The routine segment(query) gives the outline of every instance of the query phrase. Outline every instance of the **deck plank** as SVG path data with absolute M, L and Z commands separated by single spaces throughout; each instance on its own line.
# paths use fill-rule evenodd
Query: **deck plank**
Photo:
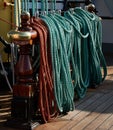
M 103 97 L 103 94 L 101 93 L 97 93 L 97 95 L 95 94 L 96 95 L 92 95 L 92 97 L 91 97 L 83 102 L 83 103 L 78 105 L 75 109 L 75 111 L 71 112 L 69 112 L 69 114 L 61 118 L 68 119 L 69 119 L 69 121 L 61 125 L 63 126 L 58 128 L 60 129 L 58 130 L 64 130 L 69 128 L 67 127 L 70 127 L 73 123 L 74 122 L 73 119 L 77 117 L 78 117 L 79 114 L 85 109 L 86 109 L 98 99 L 98 98 Z
M 106 130 L 111 128 L 113 124 L 113 112 L 109 118 L 108 118 L 99 126 L 98 127 L 99 130 Z M 113 107 L 112 108 L 113 110 Z
M 109 129 L 109 130 L 113 130 L 113 124 Z
M 75 112 L 78 112 L 78 114 L 74 115 L 74 116 L 71 122 L 69 123 L 65 126 L 64 126 L 63 130 L 65 130 L 66 126 L 68 129 L 71 129 L 82 121 L 89 115 L 93 112 L 98 112 L 101 110 L 97 109 L 97 108 L 101 106 L 101 104 L 105 102 L 106 101 L 107 103 L 108 98 L 109 98 L 113 95 L 112 92 L 111 93 L 107 93 L 107 94 L 100 93 L 101 96 L 92 101 L 92 104 L 88 105 L 87 107 L 83 109 L 79 107 L 80 108 L 76 108 Z M 95 96 L 96 98 L 96 93 Z M 104 100 L 103 98 L 104 96 Z M 98 96 L 98 93 L 97 94 Z
M 95 116 L 98 116 L 88 124 L 84 129 L 85 130 L 93 130 L 98 129 L 98 128 L 102 123 L 103 125 L 103 122 L 110 118 L 113 112 L 113 103 L 111 106 L 106 109 L 106 110 L 101 113 L 98 113 L 97 115 L 97 112 Z M 106 126 L 106 130 L 110 128 L 109 127 L 111 127 L 110 123 L 108 127 L 107 128 Z M 93 118 L 92 117 L 92 119 L 93 119 Z
M 95 108 L 92 112 L 88 111 L 87 112 L 83 111 L 82 114 L 83 112 L 85 116 L 84 117 L 83 119 L 83 113 L 82 115 L 77 117 L 75 120 L 75 122 L 77 122 L 77 123 L 73 125 L 71 125 L 70 129 L 74 130 L 79 129 L 77 130 L 81 130 L 85 127 L 92 121 L 97 118 L 100 114 L 101 113 L 102 113 L 112 105 L 113 104 L 112 100 L 113 102 L 113 98 L 112 94 L 113 94 L 112 91 L 109 98 L 108 95 L 109 94 L 105 94 L 108 96 L 104 96 L 104 98 L 102 98 L 102 100 L 96 101 L 95 106 L 96 110 Z M 82 120 L 78 122 L 77 121 L 79 121 L 77 119 L 78 117 L 82 117 Z M 101 101 L 101 103 L 99 102 Z

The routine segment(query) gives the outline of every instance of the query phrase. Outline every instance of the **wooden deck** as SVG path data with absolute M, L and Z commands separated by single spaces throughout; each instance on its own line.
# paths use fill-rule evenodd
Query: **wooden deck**
M 67 113 L 69 114 L 67 115 L 57 119 L 56 120 L 46 124 L 38 126 L 35 130 L 113 130 L 113 74 L 113 68 L 109 67 L 108 68 L 109 73 L 105 81 L 95 89 L 88 89 L 88 91 L 86 96 L 84 99 L 77 101 L 75 101 L 75 111 Z
M 66 115 L 58 118 L 48 123 L 41 125 L 37 126 L 34 130 L 113 130 L 113 65 L 111 65 L 109 64 L 107 68 L 108 70 L 108 74 L 105 81 L 95 89 L 93 89 L 89 88 L 85 98 L 82 99 L 78 101 L 77 99 L 75 102 L 75 110 L 71 112 L 70 112 Z M 5 113 L 5 109 L 0 109 L 0 130 L 15 130 L 17 129 L 8 128 L 4 126 L 2 122 L 4 122 L 10 114 L 10 107 L 7 111 L 7 108 Z M 6 97 L 10 100 L 10 96 L 7 95 Z M 3 119 L 3 113 L 6 114 Z M 1 94 L 0 98 L 2 96 Z

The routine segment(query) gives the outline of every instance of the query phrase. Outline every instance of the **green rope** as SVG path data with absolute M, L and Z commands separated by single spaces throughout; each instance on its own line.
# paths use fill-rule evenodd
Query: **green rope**
M 79 98 L 80 96 L 80 98 L 84 97 L 85 94 L 87 89 L 86 89 L 89 84 L 89 71 L 86 72 L 88 73 L 86 73 L 82 72 L 87 69 L 88 70 L 89 66 L 88 65 L 88 57 L 86 57 L 87 52 L 88 50 L 86 46 L 87 45 L 83 43 L 82 45 L 81 43 L 81 39 L 82 39 L 86 38 L 85 39 L 88 37 L 88 33 L 84 38 L 83 34 L 81 35 L 80 36 L 81 32 L 80 32 L 81 30 L 80 21 L 78 22 L 73 16 L 70 12 L 70 11 L 67 12 L 63 15 L 70 20 L 70 21 L 74 23 L 70 23 L 72 24 L 74 29 L 73 30 L 74 39 L 75 39 L 73 43 L 73 53 L 72 51 L 73 55 L 72 53 L 71 56 L 73 59 L 73 64 L 72 79 L 75 79 L 73 80 L 77 82 L 78 83 L 74 84 L 74 86 L 75 90 Z M 85 56 L 83 53 L 83 52 L 85 52 Z M 81 54 L 82 53 L 82 56 Z M 74 69 L 75 68 L 77 69 Z M 76 80 L 77 78 L 77 81 Z
M 21 9 L 23 12 L 24 8 L 24 0 L 22 0 L 21 3 Z
M 70 103 L 69 104 L 73 104 L 73 97 L 74 95 L 73 90 L 74 92 L 73 88 L 72 81 L 70 73 L 70 64 L 68 60 L 67 49 L 67 45 L 71 44 L 70 43 L 70 34 L 68 34 L 72 32 L 72 29 L 70 28 L 70 24 L 64 19 L 63 18 L 61 15 L 59 20 L 59 18 L 58 15 L 50 15 L 50 16 L 55 23 L 59 31 L 61 42 L 61 43 L 63 50 L 64 53 L 61 55 L 65 54 L 63 60 L 64 60 L 63 63 L 63 70 L 65 66 L 65 71 L 64 69 L 65 73 L 63 74 L 62 72 L 61 80 L 66 87 L 67 85 L 67 88 L 63 90 L 65 91 L 64 95 L 65 94 L 67 99 L 68 99 Z M 68 102 L 65 106 L 65 109 L 70 106 L 68 106 Z M 68 75 L 66 76 L 68 77 L 64 77 L 64 74 Z M 64 27 L 64 23 L 66 26 L 67 27 Z M 66 96 L 67 91 L 68 89 L 68 93 Z M 60 21 L 60 19 L 61 19 L 63 20 Z M 65 28 L 68 27 L 67 29 Z M 70 84 L 71 86 L 68 85 Z M 63 110 L 66 111 L 67 111 L 67 110 Z M 69 109 L 70 111 L 70 108 Z
M 36 6 L 35 0 L 32 0 L 32 16 L 35 16 L 35 12 Z
M 24 4 L 25 5 L 24 10 L 27 11 L 27 0 L 23 0 L 25 1 Z
M 56 10 L 56 0 L 51 0 L 51 10 Z
M 41 11 L 46 11 L 48 15 L 45 16 L 41 15 L 40 17 L 44 20 L 48 27 L 50 34 L 50 42 L 51 50 L 52 64 L 53 74 L 54 86 L 54 90 L 57 103 L 60 112 L 67 112 L 74 109 L 74 105 L 73 101 L 74 95 L 74 90 L 79 98 L 83 98 L 87 92 L 87 88 L 93 84 L 93 85 L 97 85 L 101 83 L 105 78 L 107 74 L 106 64 L 105 59 L 102 52 L 102 26 L 99 17 L 94 14 L 88 12 L 84 10 L 79 8 L 75 8 L 74 10 L 70 10 L 64 13 L 64 17 L 54 12 L 54 14 L 48 14 L 48 1 L 46 0 L 42 0 L 41 3 Z M 56 0 L 51 0 L 52 4 L 52 10 L 55 10 L 56 4 Z M 69 71 L 71 67 L 72 71 Z M 103 68 L 103 73 L 102 71 Z
M 97 85 L 101 83 L 105 78 L 107 74 L 107 72 L 105 60 L 102 51 L 101 46 L 102 38 L 101 34 L 102 34 L 101 28 L 102 29 L 101 23 L 99 19 L 99 17 L 84 10 L 79 8 L 76 8 L 73 12 L 73 14 L 71 13 L 72 11 L 68 11 L 64 13 L 64 17 L 58 14 L 54 13 L 54 15 L 52 14 L 47 15 L 49 16 L 42 16 L 42 18 L 46 23 L 48 26 L 50 32 L 51 44 L 51 51 L 53 68 L 54 84 L 55 94 L 58 106 L 60 111 L 62 112 L 62 111 L 66 112 L 73 109 L 73 105 L 74 89 L 79 98 L 83 98 L 85 95 L 88 87 L 93 84 Z M 104 76 L 102 78 L 102 70 L 101 66 L 102 64 Z M 70 72 L 70 65 L 72 68 L 72 72 Z M 72 81 L 73 79 L 74 83 L 72 85 Z
M 48 15 L 48 0 L 45 0 L 45 10 Z
M 54 17 L 54 15 L 51 15 L 51 14 L 47 16 L 42 16 L 42 18 L 46 23 L 48 26 L 50 31 L 51 45 L 51 51 L 53 67 L 54 86 L 54 87 L 56 99 L 58 106 L 59 110 L 62 112 L 67 112 L 74 109 L 73 101 L 74 95 L 74 89 L 72 83 L 70 72 L 70 66 L 68 61 L 68 57 L 66 51 L 65 30 L 62 27 L 59 23 Z M 72 30 L 68 29 L 66 30 L 70 30 L 69 32 L 66 32 L 67 34 Z M 66 22 L 68 24 L 67 28 L 68 26 L 69 28 L 69 24 Z
M 107 74 L 106 65 L 104 57 L 100 48 L 101 48 L 101 43 L 102 39 L 101 41 L 102 36 L 99 34 L 102 34 L 101 28 L 102 28 L 101 26 L 97 26 L 98 25 L 96 24 L 101 25 L 99 17 L 94 14 L 92 14 L 82 9 L 78 8 L 77 9 L 76 7 L 75 12 L 76 17 L 77 15 L 81 16 L 81 20 L 82 18 L 86 24 L 86 26 L 90 35 L 89 36 L 89 40 L 91 40 L 87 43 L 89 43 L 89 51 L 90 55 L 89 59 L 90 63 L 91 79 L 92 78 L 91 82 L 97 85 L 98 84 L 100 84 L 105 78 Z M 101 60 L 104 72 L 104 75 L 102 79 L 102 76 L 101 68 L 100 64 L 100 60 Z M 96 20 L 92 19 L 89 19 L 89 16 L 93 15 L 94 15 L 95 19 Z M 98 55 L 100 52 L 101 57 L 98 56 L 100 55 Z M 98 52 L 97 54 L 97 49 L 98 51 Z M 98 31 L 97 28 L 97 27 L 98 27 Z
M 41 0 L 41 11 L 45 11 L 45 0 Z

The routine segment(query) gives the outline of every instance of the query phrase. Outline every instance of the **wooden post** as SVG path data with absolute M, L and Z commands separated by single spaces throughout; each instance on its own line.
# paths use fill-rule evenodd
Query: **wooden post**
M 31 129 L 39 124 L 38 122 L 33 122 L 33 117 L 35 113 L 33 106 L 34 106 L 34 94 L 36 90 L 35 89 L 36 84 L 32 77 L 33 75 L 33 71 L 30 57 L 30 53 L 32 45 L 32 40 L 37 37 L 37 35 L 36 31 L 32 30 L 33 29 L 29 26 L 30 24 L 29 19 L 30 21 L 30 17 L 29 13 L 25 12 L 24 11 L 21 15 L 21 27 L 17 29 L 19 30 L 17 31 L 12 31 L 8 34 L 12 39 L 14 43 L 14 44 L 18 45 L 20 50 L 19 53 L 19 59 L 16 64 L 15 69 L 16 82 L 13 87 L 13 97 L 11 109 L 11 119 L 8 120 L 7 123 L 8 126 L 15 127 L 23 129 L 27 129 L 29 130 Z

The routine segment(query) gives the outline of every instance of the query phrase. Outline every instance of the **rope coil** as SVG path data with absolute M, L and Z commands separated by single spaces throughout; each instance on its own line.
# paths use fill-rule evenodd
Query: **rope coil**
M 30 26 L 37 31 L 38 35 L 34 42 L 39 43 L 39 50 L 36 62 L 34 64 L 34 68 L 38 74 L 39 80 L 39 87 L 38 85 L 40 91 L 39 96 L 39 100 L 38 105 L 43 118 L 44 122 L 47 122 L 52 119 L 56 117 L 60 113 L 58 112 L 65 113 L 74 110 L 74 98 L 76 93 L 78 98 L 83 98 L 86 94 L 88 86 L 89 87 L 92 85 L 99 85 L 105 78 L 107 74 L 106 64 L 105 59 L 102 52 L 102 27 L 101 22 L 99 17 L 84 10 L 80 8 L 71 9 L 65 12 L 63 16 L 56 11 L 56 0 L 51 0 L 51 10 L 54 13 L 50 13 L 48 9 L 48 0 L 41 0 L 41 8 L 42 14 L 40 14 L 40 18 L 32 17 L 30 22 Z M 33 7 L 32 13 L 35 17 L 35 11 L 38 9 L 36 1 L 32 1 L 32 9 Z M 22 8 L 29 10 L 26 4 L 25 0 L 22 3 Z M 39 66 L 38 72 L 35 67 Z M 103 73 L 102 71 L 103 68 Z
M 102 53 L 101 46 L 102 39 L 101 32 L 102 34 L 101 27 L 101 22 L 98 16 L 95 15 L 88 12 L 87 11 L 80 8 L 76 8 L 72 11 L 71 10 L 64 12 L 64 16 L 62 16 L 58 13 L 55 11 L 52 13 L 47 12 L 45 16 L 45 14 L 40 15 L 40 17 L 46 24 L 49 30 L 50 38 L 50 48 L 51 46 L 50 52 L 51 50 L 52 69 L 53 83 L 54 89 L 53 89 L 55 96 L 58 108 L 61 113 L 63 112 L 65 113 L 69 111 L 74 110 L 74 104 L 73 100 L 75 95 L 74 94 L 74 90 L 79 98 L 83 98 L 86 94 L 87 90 L 88 87 L 92 85 L 97 85 L 101 83 L 105 78 L 107 74 L 106 65 L 104 57 Z M 41 3 L 46 4 L 45 8 L 47 7 L 48 9 L 47 1 Z M 102 74 L 101 63 L 103 67 L 103 76 L 102 78 Z M 43 10 L 46 11 L 46 9 Z M 72 71 L 69 70 L 72 69 Z

